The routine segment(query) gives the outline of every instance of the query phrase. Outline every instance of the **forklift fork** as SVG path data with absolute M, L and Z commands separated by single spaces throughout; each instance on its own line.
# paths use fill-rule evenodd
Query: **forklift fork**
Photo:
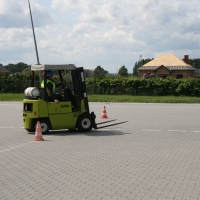
M 115 118 L 114 120 L 110 120 L 108 121 L 95 124 L 94 129 L 99 129 L 107 127 L 113 126 L 124 123 L 129 122 L 127 121 L 121 122 L 113 124 L 111 124 L 103 126 L 97 127 L 97 125 L 108 123 L 116 120 Z

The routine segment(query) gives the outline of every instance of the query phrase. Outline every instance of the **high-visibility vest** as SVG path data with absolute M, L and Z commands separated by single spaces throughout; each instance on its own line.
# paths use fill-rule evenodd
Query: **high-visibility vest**
M 53 85 L 53 93 L 55 93 L 56 87 L 55 82 L 54 84 L 51 80 L 47 79 L 47 82 L 45 83 L 47 83 L 51 82 Z M 44 88 L 44 79 L 41 83 L 41 88 Z M 48 88 L 47 91 L 48 93 Z

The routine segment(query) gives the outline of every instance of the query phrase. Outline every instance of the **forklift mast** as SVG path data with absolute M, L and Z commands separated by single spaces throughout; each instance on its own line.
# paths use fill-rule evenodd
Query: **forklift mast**
M 80 68 L 77 68 L 71 71 L 72 79 L 74 88 L 74 92 L 80 99 L 84 99 L 84 101 L 85 109 L 86 109 L 88 113 L 90 113 L 89 109 L 89 105 L 87 96 L 85 80 L 84 72 L 83 67 L 78 67 Z

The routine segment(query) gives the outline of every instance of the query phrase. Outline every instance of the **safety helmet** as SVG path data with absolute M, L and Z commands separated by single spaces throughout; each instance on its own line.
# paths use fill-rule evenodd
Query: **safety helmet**
M 49 69 L 46 73 L 47 77 L 52 76 L 53 76 L 53 72 L 50 70 Z

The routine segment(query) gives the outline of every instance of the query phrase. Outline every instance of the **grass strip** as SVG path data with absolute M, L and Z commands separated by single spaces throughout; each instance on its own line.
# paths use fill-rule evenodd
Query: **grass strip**
M 120 102 L 139 103 L 200 103 L 200 98 L 198 97 L 178 96 L 144 96 L 124 95 L 99 95 L 89 94 L 88 97 L 89 102 Z M 24 98 L 24 94 L 22 93 L 19 94 L 15 93 L 0 93 L 0 101 L 23 101 Z

